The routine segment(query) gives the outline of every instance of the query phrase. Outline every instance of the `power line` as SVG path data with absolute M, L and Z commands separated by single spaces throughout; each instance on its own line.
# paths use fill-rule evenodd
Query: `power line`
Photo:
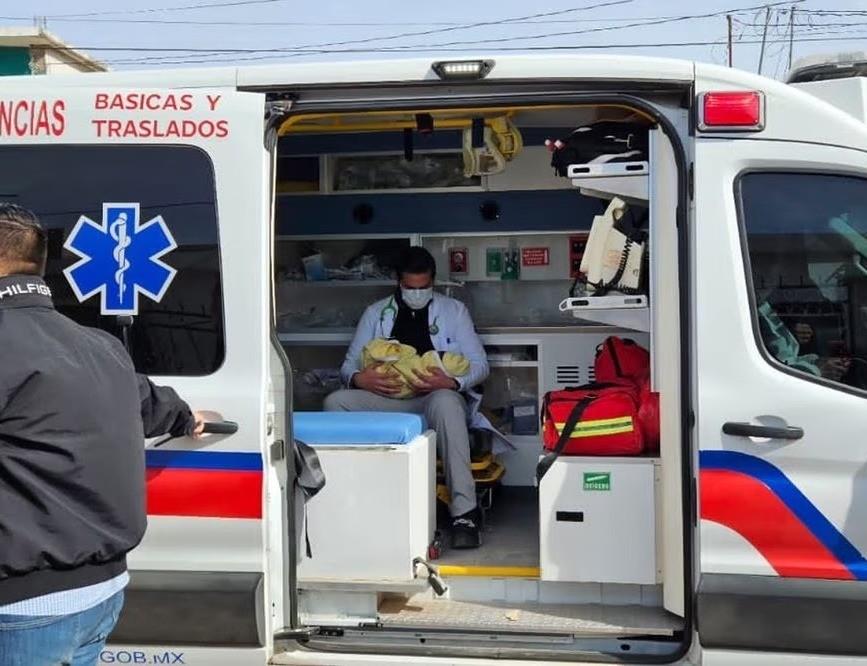
M 328 21 L 273 21 L 213 20 L 140 18 L 69 18 L 54 16 L 48 16 L 52 21 L 70 23 L 101 23 L 163 25 L 228 26 L 281 27 L 391 27 L 436 26 L 454 27 L 466 25 L 459 22 L 449 21 L 398 22 Z M 535 25 L 593 23 L 611 23 L 637 21 L 648 21 L 677 18 L 677 15 L 662 15 L 660 16 L 643 16 L 524 20 L 513 19 L 508 21 L 509 25 Z M 34 17 L 29 16 L 0 16 L 0 20 L 33 22 Z M 732 12 L 733 16 L 745 12 Z M 747 23 L 734 19 L 739 23 Z
M 553 11 L 536 13 L 528 15 L 487 21 L 483 21 L 421 31 L 407 32 L 390 35 L 312 44 L 305 44 L 285 52 L 292 53 L 304 49 L 313 49 L 371 43 L 418 36 L 423 36 L 476 28 L 510 24 L 515 21 L 523 21 L 540 18 L 544 18 L 608 7 L 633 3 L 636 0 L 608 0 L 593 4 Z M 221 50 L 209 49 L 208 52 L 217 55 L 225 53 L 247 52 L 247 50 Z M 165 49 L 169 51 L 182 51 L 191 52 L 191 49 Z M 245 0 L 250 2 L 267 0 Z
M 489 51 L 504 52 L 523 52 L 574 51 L 609 49 L 661 48 L 692 47 L 716 45 L 718 41 L 697 41 L 678 42 L 618 43 L 583 45 L 561 45 L 506 47 L 491 47 Z M 323 55 L 373 53 L 389 53 L 402 52 L 391 48 L 344 49 L 309 51 L 303 52 L 299 55 Z M 867 36 L 866 32 L 844 36 L 794 38 L 795 43 L 854 41 L 861 41 Z M 275 52 L 262 49 L 249 49 L 246 53 L 255 54 L 250 57 L 239 57 L 234 62 L 258 60 L 285 57 L 286 51 Z M 423 48 L 419 52 L 432 53 L 466 53 L 465 49 L 447 48 Z M 180 60 L 184 56 L 178 56 L 179 60 L 169 64 L 209 64 L 212 60 L 196 60 L 188 59 Z M 737 44 L 752 45 L 759 45 L 762 40 L 739 40 Z M 118 47 L 107 50 L 137 52 L 136 48 Z M 780 43 L 788 44 L 788 37 L 766 41 L 775 44 Z M 206 53 L 214 52 L 200 49 Z M 142 49 L 148 52 L 152 49 Z M 228 65 L 234 63 L 222 63 Z
M 854 15 L 863 15 L 867 14 L 867 10 L 839 10 L 817 9 L 799 9 L 799 13 L 805 13 L 823 15 L 833 15 L 837 16 Z
M 102 23 L 125 24 L 219 26 L 296 27 L 392 27 L 437 26 L 453 27 L 464 25 L 464 23 L 453 21 L 406 21 L 402 22 L 372 21 L 267 21 L 174 19 L 144 18 L 69 18 L 51 16 L 43 17 L 56 22 L 73 23 Z M 529 20 L 510 20 L 509 25 L 533 25 L 623 22 L 638 20 L 649 20 L 668 17 L 661 16 L 632 17 L 609 17 Z M 0 16 L 0 20 L 32 22 L 41 17 L 27 16 Z
M 287 0 L 234 0 L 229 2 L 197 4 L 135 10 L 115 10 L 74 14 L 47 15 L 42 18 L 65 22 L 95 22 L 192 25 L 239 25 L 262 26 L 337 27 L 397 27 L 420 26 L 458 26 L 463 24 L 457 22 L 435 21 L 352 22 L 336 21 L 210 21 L 203 20 L 137 19 L 112 18 L 102 19 L 97 17 L 119 15 L 138 15 L 151 13 L 198 10 L 282 2 Z M 675 17 L 660 16 L 656 17 L 615 17 L 584 19 L 556 19 L 532 21 L 510 21 L 518 24 L 550 24 L 584 22 L 610 22 L 644 20 Z M 867 16 L 867 10 L 799 9 L 799 13 L 815 15 L 842 16 Z M 34 16 L 0 16 L 0 20 L 33 22 Z
M 317 47 L 350 45 L 417 36 L 422 36 L 496 25 L 507 24 L 517 21 L 526 21 L 539 18 L 545 18 L 607 7 L 630 4 L 636 0 L 609 0 L 599 3 L 553 11 L 543 12 L 522 16 L 489 21 L 485 21 L 463 24 L 459 24 L 419 31 L 399 33 L 392 35 L 309 45 L 303 46 Z M 243 4 L 253 4 L 271 2 L 280 2 L 285 0 L 234 0 L 233 2 L 216 5 L 205 5 L 187 6 L 183 9 L 195 8 L 210 8 L 218 6 L 233 6 Z M 103 15 L 119 12 L 107 12 L 78 15 L 62 15 L 46 18 L 78 18 Z M 161 11 L 162 10 L 139 10 L 128 12 L 134 14 Z
M 390 35 L 351 40 L 347 40 L 314 44 L 306 44 L 293 48 L 290 52 L 306 49 L 311 49 L 371 43 L 416 36 L 421 36 L 476 28 L 510 24 L 515 21 L 520 21 L 555 16 L 613 6 L 633 3 L 636 0 L 607 0 L 603 2 L 560 10 L 537 13 L 530 15 L 485 21 L 414 32 L 407 32 Z M 220 51 L 208 50 L 215 55 L 220 55 Z
M 578 30 L 499 38 L 494 38 L 448 42 L 435 45 L 413 45 L 408 48 L 426 48 L 430 46 L 444 47 L 449 46 L 487 44 L 499 43 L 521 39 L 540 39 L 561 36 L 572 36 L 626 29 L 636 27 L 644 27 L 669 23 L 722 16 L 735 12 L 742 12 L 765 8 L 791 4 L 788 0 L 773 3 L 718 11 L 700 14 L 684 15 L 674 17 L 614 26 L 605 26 Z M 797 4 L 806 0 L 795 0 Z
M 115 15 L 136 14 L 141 14 L 178 11 L 187 11 L 205 9 L 213 9 L 225 7 L 230 7 L 254 5 L 272 4 L 280 2 L 285 2 L 288 0 L 231 0 L 227 2 L 211 3 L 204 3 L 156 8 L 150 8 L 134 10 L 115 10 L 73 14 L 48 15 L 45 18 L 55 19 L 60 18 L 77 18 Z
M 474 28 L 508 24 L 516 20 L 527 20 L 537 18 L 544 18 L 582 11 L 587 11 L 600 8 L 633 3 L 636 0 L 607 0 L 607 1 L 585 6 L 575 7 L 562 10 L 538 13 L 524 16 L 488 21 L 477 22 L 455 26 L 412 32 L 400 33 L 392 35 L 352 40 L 348 40 L 309 45 L 303 45 L 298 48 L 314 48 L 360 44 L 417 36 L 423 36 L 459 30 L 465 30 Z
M 522 35 L 509 37 L 454 41 L 434 44 L 416 44 L 392 47 L 396 50 L 402 51 L 413 50 L 426 50 L 463 45 L 492 44 L 528 39 L 536 39 L 559 36 L 589 34 L 640 27 L 644 27 L 719 16 L 732 12 L 742 13 L 781 5 L 789 5 L 789 0 L 784 0 L 775 3 L 745 7 L 693 15 L 683 15 L 655 18 L 651 20 L 611 26 L 603 26 L 579 30 L 549 33 L 542 35 Z M 307 44 L 281 50 L 277 48 L 273 51 L 284 53 L 288 58 L 306 54 L 306 50 L 367 43 L 406 36 L 413 33 L 377 38 L 372 37 L 361 40 L 350 40 L 317 44 Z M 236 51 L 220 51 L 209 49 L 208 52 L 216 56 Z M 508 22 L 508 18 L 497 22 L 486 22 L 486 25 L 500 24 Z M 218 64 L 223 61 L 214 58 L 213 63 Z M 600 5 L 585 8 L 594 8 Z
M 828 22 L 830 21 L 817 22 L 813 20 L 807 21 L 800 21 L 796 20 L 793 24 L 797 27 L 838 27 L 861 26 L 865 25 L 865 21 Z M 737 24 L 749 27 L 763 27 L 764 23 L 748 22 L 734 19 Z M 802 10 L 798 10 L 797 15 L 803 14 Z M 867 13 L 864 17 L 867 18 Z

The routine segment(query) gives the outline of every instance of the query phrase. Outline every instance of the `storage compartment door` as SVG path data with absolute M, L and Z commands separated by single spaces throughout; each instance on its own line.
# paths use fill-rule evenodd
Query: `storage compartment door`
M 650 263 L 651 339 L 651 377 L 653 390 L 660 394 L 660 486 L 657 501 L 657 527 L 659 538 L 659 565 L 662 572 L 664 608 L 682 617 L 685 613 L 683 520 L 684 514 L 683 443 L 681 405 L 681 342 L 679 252 L 676 214 L 678 203 L 678 169 L 671 143 L 658 129 L 650 132 L 650 246 L 652 250 Z M 685 125 L 687 118 L 684 111 L 681 120 Z
M 539 494 L 540 526 L 540 560 L 542 580 L 549 581 L 638 584 L 651 585 L 657 583 L 654 495 L 654 461 L 650 459 L 630 459 L 602 457 L 575 457 L 561 456 L 551 467 L 541 481 Z

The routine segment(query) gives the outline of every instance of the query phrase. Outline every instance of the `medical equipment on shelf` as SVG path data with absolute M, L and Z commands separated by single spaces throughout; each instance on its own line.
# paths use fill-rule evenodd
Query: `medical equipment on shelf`
M 635 211 L 620 199 L 614 197 L 602 216 L 595 216 L 580 265 L 580 273 L 575 282 L 584 281 L 588 294 L 600 296 L 612 291 L 628 294 L 639 292 L 642 284 L 645 248 L 647 233 L 642 224 L 637 218 Z
M 567 177 L 571 165 L 584 164 L 633 163 L 647 160 L 649 140 L 648 127 L 637 123 L 617 121 L 599 121 L 590 125 L 577 128 L 567 136 L 556 140 L 546 139 L 545 144 L 551 154 L 551 165 L 558 176 Z

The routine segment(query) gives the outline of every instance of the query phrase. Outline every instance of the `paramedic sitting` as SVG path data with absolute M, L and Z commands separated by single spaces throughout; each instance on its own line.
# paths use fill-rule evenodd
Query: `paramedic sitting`
M 450 511 L 452 518 L 452 548 L 476 548 L 481 542 L 474 481 L 471 470 L 467 401 L 461 393 L 485 381 L 489 371 L 485 352 L 464 303 L 432 291 L 437 266 L 430 253 L 422 247 L 410 247 L 403 253 L 397 268 L 398 286 L 394 294 L 368 307 L 361 318 L 341 370 L 343 381 L 351 388 L 334 392 L 325 401 L 326 411 L 410 412 L 423 414 L 427 422 L 437 433 L 437 447 L 444 466 L 446 483 L 450 493 Z M 413 384 L 415 394 L 407 399 L 394 399 L 398 384 L 393 376 L 378 373 L 375 366 L 361 370 L 362 349 L 375 338 L 389 338 L 414 347 L 420 355 L 432 350 L 456 352 L 470 360 L 470 371 L 456 380 L 437 368 L 417 377 Z

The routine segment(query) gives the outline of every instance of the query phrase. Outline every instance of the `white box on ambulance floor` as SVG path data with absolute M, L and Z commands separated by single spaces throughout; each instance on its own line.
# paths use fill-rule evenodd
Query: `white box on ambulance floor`
M 540 524 L 540 564 L 542 581 L 597 582 L 639 584 L 655 584 L 657 575 L 654 494 L 654 458 L 597 457 L 573 457 L 561 456 L 554 462 L 540 482 L 539 498 Z
M 313 558 L 303 558 L 298 570 L 299 581 L 408 581 L 414 579 L 413 562 L 414 557 L 425 557 L 435 529 L 435 432 L 425 429 L 422 418 L 414 414 L 336 413 L 309 412 L 294 414 L 294 436 L 316 448 L 326 479 L 325 487 L 307 504 L 307 528 Z

